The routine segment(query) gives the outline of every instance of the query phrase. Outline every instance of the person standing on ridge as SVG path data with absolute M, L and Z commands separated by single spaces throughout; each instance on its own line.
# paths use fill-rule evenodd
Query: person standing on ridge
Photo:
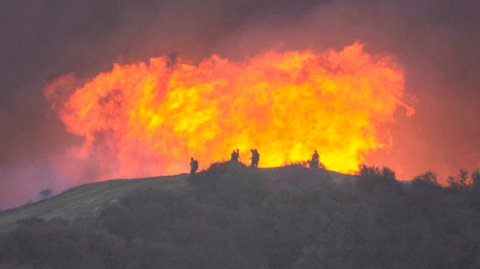
M 258 149 L 251 149 L 252 157 L 250 158 L 251 160 L 251 167 L 258 167 L 259 158 L 259 154 L 257 150 Z
M 318 169 L 319 167 L 319 156 L 317 152 L 317 150 L 315 150 L 313 156 L 312 154 L 312 158 L 310 162 L 310 168 L 314 168 Z
M 235 150 L 237 151 L 234 150 L 231 155 L 231 161 L 233 161 L 238 162 L 239 158 L 239 149 Z
M 260 157 L 257 149 L 254 149 L 252 153 L 252 160 L 253 166 L 258 167 L 259 160 L 259 156 Z
M 189 173 L 193 174 L 197 171 L 198 167 L 198 161 L 196 160 L 192 157 L 191 156 L 191 160 L 190 164 L 191 168 L 191 172 Z

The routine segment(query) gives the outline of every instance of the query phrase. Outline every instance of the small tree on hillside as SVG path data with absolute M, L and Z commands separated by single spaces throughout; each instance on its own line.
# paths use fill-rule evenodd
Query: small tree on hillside
M 358 178 L 356 182 L 357 188 L 368 191 L 372 191 L 375 187 L 383 187 L 390 186 L 396 183 L 395 172 L 386 166 L 381 169 L 377 167 L 373 166 L 369 167 L 364 164 L 360 166 L 360 170 L 358 173 Z
M 454 177 L 449 177 L 448 179 L 449 187 L 453 188 L 454 189 L 467 189 L 471 184 L 470 180 L 469 182 L 468 174 L 469 174 L 467 170 L 461 169 L 458 176 L 456 178 Z M 472 182 L 473 180 L 473 173 L 472 175 Z
M 478 169 L 474 171 L 471 176 L 471 185 L 478 188 L 479 186 L 480 188 L 480 173 L 479 169 Z
M 46 189 L 45 189 L 40 192 L 39 193 L 41 197 L 41 200 L 47 199 L 51 197 L 53 192 L 53 190 L 49 188 L 48 188 Z
M 414 177 L 413 181 L 412 182 L 412 186 L 417 187 L 426 188 L 437 189 L 441 189 L 441 187 L 438 182 L 436 173 L 433 172 L 429 170 L 424 174 Z

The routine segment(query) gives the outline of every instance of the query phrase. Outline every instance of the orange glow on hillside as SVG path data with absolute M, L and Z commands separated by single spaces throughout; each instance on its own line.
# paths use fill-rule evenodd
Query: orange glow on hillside
M 101 74 L 76 89 L 78 81 L 71 75 L 58 78 L 45 88 L 45 96 L 71 133 L 85 138 L 83 144 L 71 148 L 61 161 L 64 171 L 95 170 L 88 179 L 75 178 L 78 182 L 189 172 L 189 160 L 191 156 L 199 160 L 201 169 L 212 162 L 229 158 L 232 149 L 240 148 L 241 160 L 247 162 L 252 148 L 257 148 L 261 156 L 259 167 L 279 166 L 287 162 L 309 159 L 316 148 L 319 153 L 321 162 L 330 170 L 348 173 L 355 172 L 367 153 L 386 146 L 390 138 L 378 133 L 380 124 L 392 120 L 397 105 L 405 106 L 411 114 L 414 110 L 402 102 L 404 87 L 404 72 L 390 56 L 371 56 L 364 52 L 362 44 L 356 43 L 340 52 L 332 50 L 322 53 L 310 51 L 283 53 L 273 50 L 239 62 L 232 62 L 214 55 L 195 66 L 183 62 L 171 63 L 167 57 L 151 58 L 149 64 L 115 65 L 111 72 Z

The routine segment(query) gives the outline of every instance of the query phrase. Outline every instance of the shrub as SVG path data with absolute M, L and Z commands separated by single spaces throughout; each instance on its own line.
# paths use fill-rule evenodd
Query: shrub
M 283 166 L 284 167 L 308 167 L 310 161 L 306 160 L 308 161 L 302 161 L 290 162 L 286 162 L 286 160 Z
M 45 189 L 40 192 L 39 192 L 41 199 L 42 200 L 50 198 L 52 196 L 53 190 L 49 188 Z
M 471 176 L 471 185 L 474 187 L 478 187 L 476 188 L 480 187 L 480 173 L 479 169 L 478 169 L 474 171 Z
M 456 190 L 465 190 L 469 188 L 472 185 L 471 182 L 468 177 L 468 171 L 463 169 L 461 169 L 457 177 L 452 177 L 451 175 L 448 179 L 448 183 L 450 188 Z M 473 177 L 472 180 L 473 182 Z
M 393 186 L 396 182 L 395 175 L 394 171 L 387 167 L 383 167 L 381 171 L 378 167 L 373 166 L 369 167 L 364 164 L 361 165 L 358 173 L 358 177 L 356 183 L 356 187 L 360 190 L 371 192 L 376 188 L 384 188 Z
M 424 174 L 414 177 L 413 181 L 412 182 L 412 187 L 417 188 L 435 190 L 440 190 L 441 186 L 438 184 L 437 177 L 436 173 L 433 172 L 429 170 Z
M 189 184 L 195 186 L 199 186 L 206 187 L 212 190 L 216 189 L 217 184 L 225 174 L 230 173 L 235 174 L 240 172 L 246 170 L 247 166 L 241 162 L 233 161 L 226 161 L 222 162 L 215 162 L 211 164 L 207 169 L 195 174 L 190 175 L 188 179 Z

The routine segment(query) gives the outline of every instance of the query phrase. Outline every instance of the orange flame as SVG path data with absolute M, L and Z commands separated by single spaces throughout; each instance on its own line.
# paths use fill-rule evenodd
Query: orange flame
M 369 151 L 389 146 L 379 132 L 379 124 L 392 120 L 397 105 L 404 106 L 411 114 L 414 110 L 402 101 L 404 92 L 404 70 L 396 64 L 391 56 L 371 56 L 363 51 L 363 45 L 356 43 L 340 52 L 330 50 L 320 54 L 309 50 L 302 52 L 280 52 L 272 50 L 240 62 L 232 62 L 214 55 L 195 66 L 184 63 L 171 63 L 167 57 L 151 58 L 149 64 L 115 65 L 111 72 L 101 74 L 80 87 L 74 87 L 78 80 L 71 76 L 60 77 L 44 89 L 45 96 L 71 133 L 85 138 L 83 144 L 70 148 L 63 160 L 66 170 L 96 170 L 88 179 L 75 179 L 82 182 L 124 177 L 135 177 L 188 172 L 190 156 L 199 159 L 201 168 L 212 162 L 230 157 L 231 150 L 239 148 L 242 160 L 248 161 L 251 148 L 257 148 L 261 155 L 260 166 L 267 167 L 278 166 L 288 162 L 309 159 L 316 148 L 319 153 L 321 162 L 330 170 L 348 173 L 355 172 Z

